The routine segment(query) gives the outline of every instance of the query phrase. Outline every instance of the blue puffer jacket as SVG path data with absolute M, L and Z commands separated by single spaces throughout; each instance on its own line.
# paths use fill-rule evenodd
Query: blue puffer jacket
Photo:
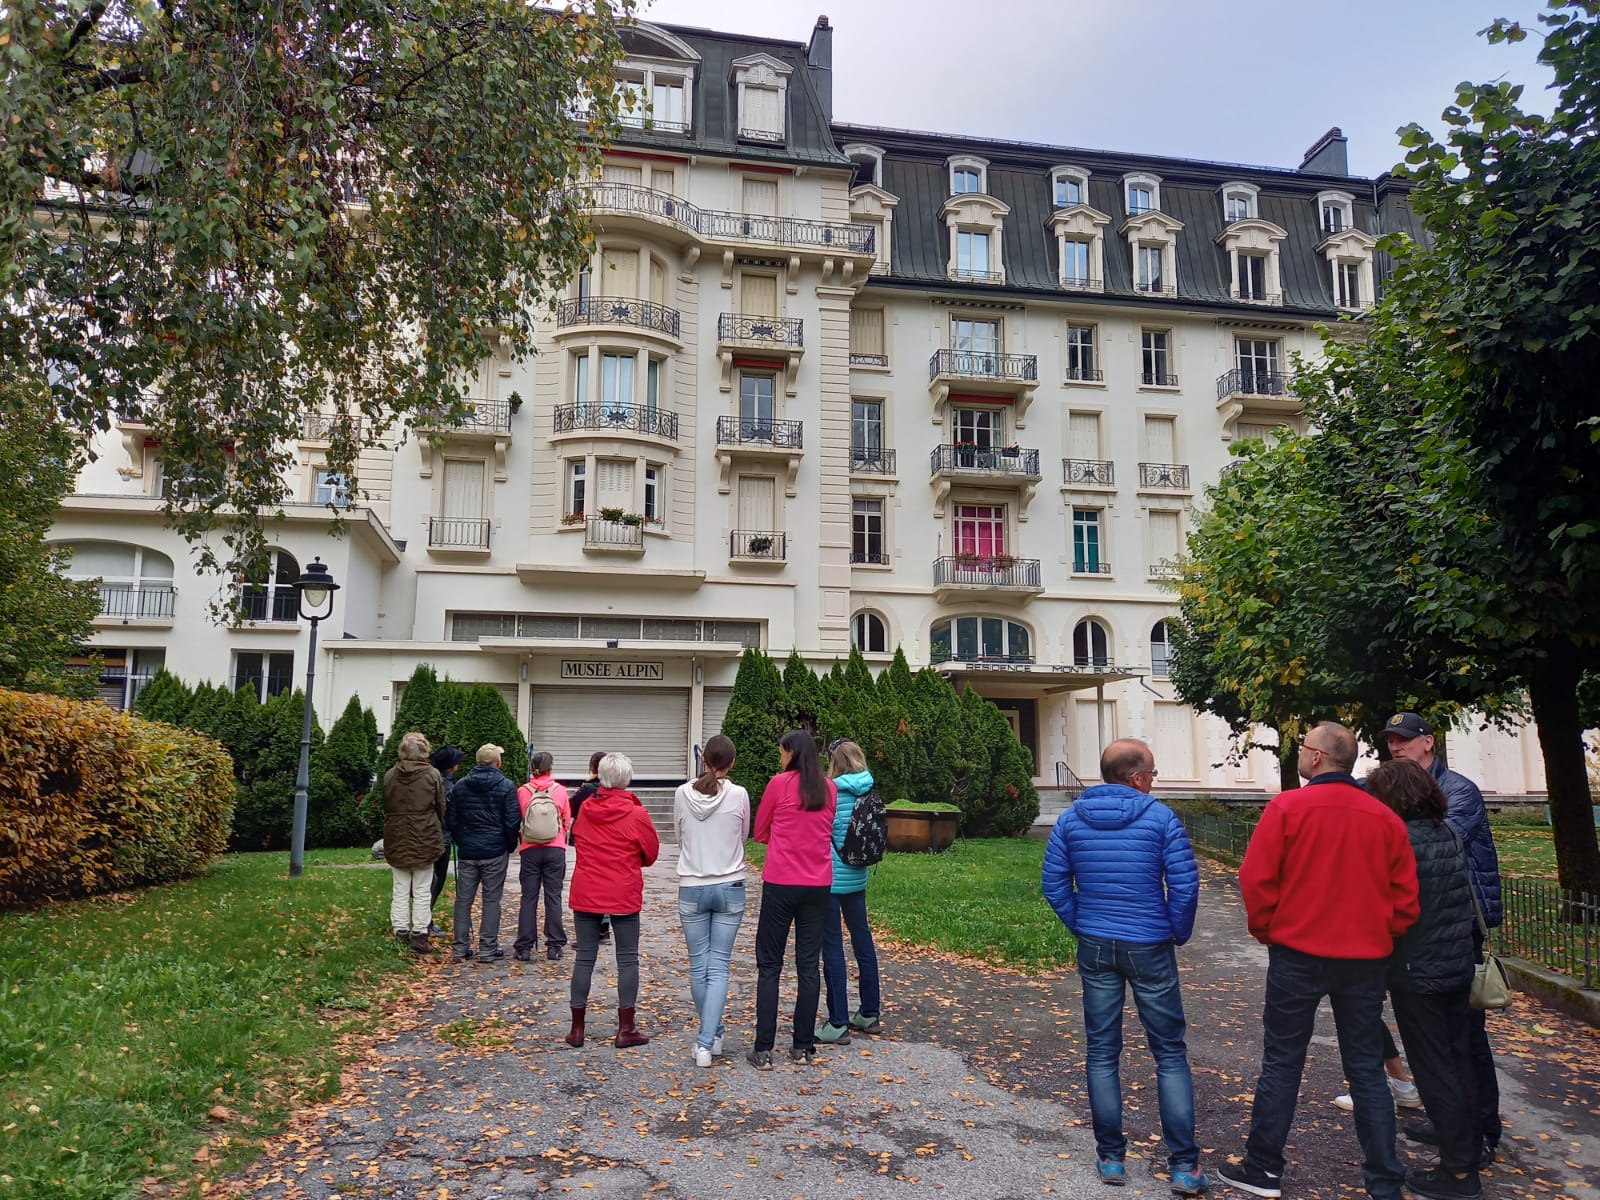
M 1186 832 L 1171 808 L 1125 784 L 1102 784 L 1087 789 L 1056 822 L 1048 844 L 1041 877 L 1044 895 L 1062 921 L 1076 934 L 1138 943 L 1187 942 L 1193 932 L 1198 900 L 1198 867 Z
M 1492 928 L 1499 926 L 1504 918 L 1498 858 L 1484 800 L 1478 787 L 1467 777 L 1445 767 L 1442 761 L 1436 757 L 1429 770 L 1444 792 L 1447 802 L 1445 821 L 1456 833 L 1465 848 L 1468 869 L 1486 924 Z
M 839 847 L 843 843 L 857 799 L 872 789 L 874 781 L 870 772 L 864 771 L 837 776 L 833 781 L 837 790 L 837 804 L 832 828 L 831 853 L 833 868 L 833 879 L 831 890 L 832 894 L 848 894 L 864 891 L 867 885 L 867 869 L 845 865 L 839 855 Z

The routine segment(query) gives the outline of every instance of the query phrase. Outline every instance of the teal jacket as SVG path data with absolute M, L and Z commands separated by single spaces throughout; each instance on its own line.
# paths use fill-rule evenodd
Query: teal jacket
M 847 894 L 865 891 L 867 884 L 867 868 L 847 866 L 840 858 L 838 851 L 848 829 L 857 799 L 872 790 L 874 781 L 870 772 L 862 771 L 836 777 L 833 781 L 837 790 L 837 803 L 832 832 L 831 847 L 833 878 L 831 889 L 832 894 Z

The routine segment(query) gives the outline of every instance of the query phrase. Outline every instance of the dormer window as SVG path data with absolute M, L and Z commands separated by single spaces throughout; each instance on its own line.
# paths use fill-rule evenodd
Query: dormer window
M 1233 183 L 1224 186 L 1222 191 L 1224 218 L 1227 223 L 1252 219 L 1258 217 L 1257 202 L 1258 189 L 1252 185 L 1240 183 Z
M 1004 219 L 1010 212 L 1009 207 L 984 192 L 954 194 L 940 210 L 949 234 L 948 276 L 953 279 L 979 283 L 1002 284 L 1005 280 L 1002 248 Z
M 1282 278 L 1280 248 L 1288 233 L 1283 228 L 1259 217 L 1254 210 L 1255 190 L 1247 185 L 1228 185 L 1223 192 L 1227 222 L 1216 240 L 1228 257 L 1229 293 L 1231 298 L 1257 304 L 1280 304 L 1282 300 Z M 1247 196 L 1252 206 L 1251 215 L 1235 216 L 1228 208 L 1242 193 Z
M 1319 229 L 1324 236 L 1341 233 L 1353 227 L 1353 197 L 1346 193 L 1338 192 L 1322 192 L 1317 197 Z
M 971 194 L 987 194 L 987 164 L 984 160 L 968 157 L 955 157 L 946 161 L 950 174 L 950 195 L 955 196 Z
M 678 37 L 646 22 L 635 22 L 622 35 L 626 57 L 616 70 L 616 89 L 624 104 L 619 119 L 623 127 L 684 135 L 691 127 L 694 74 L 700 56 Z
M 856 166 L 851 183 L 852 188 L 869 185 L 881 188 L 883 186 L 882 163 L 884 152 L 880 147 L 863 144 L 851 144 L 843 147 L 843 154 Z
M 1051 180 L 1053 207 L 1060 209 L 1087 203 L 1088 191 L 1088 172 L 1077 168 L 1065 167 L 1057 167 L 1051 171 Z
M 738 137 L 742 140 L 773 143 L 783 143 L 786 136 L 787 85 L 793 68 L 770 55 L 756 54 L 736 60 L 732 64 L 738 104 Z
M 1136 216 L 1160 210 L 1159 178 L 1148 175 L 1130 175 L 1123 178 L 1127 216 Z
M 1323 234 L 1316 248 L 1327 262 L 1334 305 L 1339 309 L 1358 310 L 1370 307 L 1375 297 L 1375 285 L 1372 260 L 1377 241 L 1373 236 L 1356 228 L 1353 222 L 1353 196 L 1340 192 L 1323 192 L 1315 199 Z

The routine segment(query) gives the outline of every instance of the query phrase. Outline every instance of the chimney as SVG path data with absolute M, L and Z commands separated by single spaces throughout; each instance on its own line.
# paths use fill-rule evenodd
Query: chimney
M 1299 170 L 1303 172 L 1342 176 L 1348 176 L 1347 140 L 1339 127 L 1333 127 L 1320 137 L 1306 153 Z
M 807 59 L 808 71 L 822 107 L 825 119 L 831 122 L 833 118 L 832 85 L 832 30 L 828 17 L 823 15 L 818 18 L 807 48 Z

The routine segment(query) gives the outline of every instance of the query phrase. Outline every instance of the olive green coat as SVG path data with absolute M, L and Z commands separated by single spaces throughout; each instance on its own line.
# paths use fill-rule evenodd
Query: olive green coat
M 385 860 L 392 866 L 404 870 L 415 870 L 431 866 L 444 852 L 445 789 L 439 772 L 426 762 L 402 761 L 385 774 L 383 786 L 385 812 L 384 839 Z

